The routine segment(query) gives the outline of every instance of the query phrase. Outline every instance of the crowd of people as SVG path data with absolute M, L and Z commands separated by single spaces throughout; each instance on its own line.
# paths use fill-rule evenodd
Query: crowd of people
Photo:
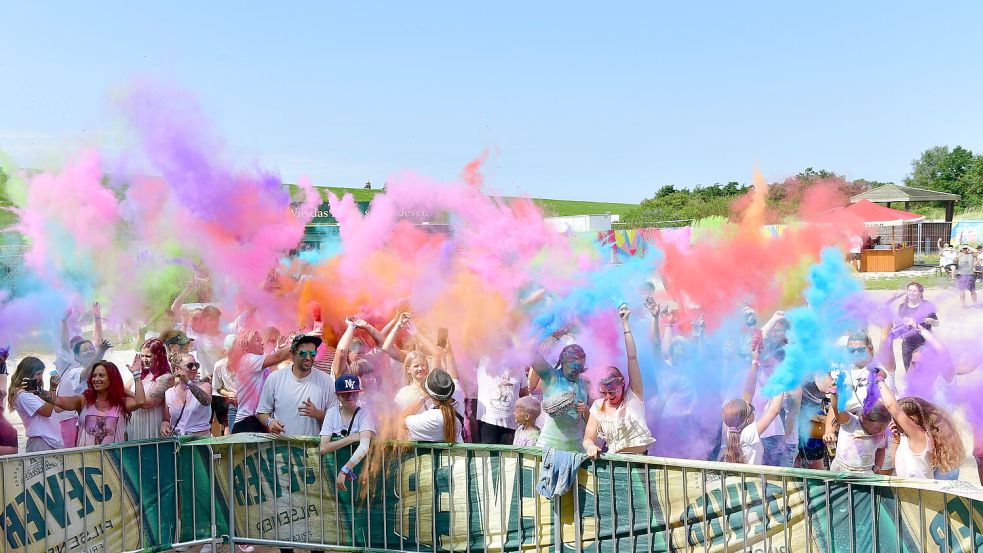
M 145 337 L 131 364 L 122 368 L 104 358 L 112 346 L 104 337 L 99 304 L 92 305 L 93 336 L 90 340 L 70 328 L 70 312 L 62 322 L 60 350 L 52 368 L 32 355 L 20 358 L 7 378 L 9 349 L 0 350 L 0 377 L 9 379 L 6 409 L 18 412 L 26 435 L 26 453 L 173 436 L 201 436 L 248 432 L 287 436 L 319 436 L 322 455 L 353 444 L 355 451 L 334 477 L 341 490 L 355 480 L 375 438 L 396 438 L 421 442 L 507 444 L 576 453 L 595 458 L 602 453 L 662 455 L 749 464 L 813 468 L 864 474 L 892 474 L 908 478 L 955 479 L 967 454 L 948 408 L 932 402 L 933 387 L 976 369 L 955 361 L 933 331 L 940 323 L 934 304 L 924 298 L 924 287 L 915 281 L 889 301 L 901 301 L 877 348 L 865 328 L 843 335 L 838 346 L 851 362 L 813 376 L 781 394 L 765 398 L 761 389 L 782 362 L 793 328 L 780 310 L 759 328 L 756 310 L 743 305 L 741 337 L 709 357 L 701 317 L 696 315 L 684 334 L 677 328 L 678 308 L 657 303 L 644 286 L 639 303 L 642 316 L 623 303 L 609 322 L 623 337 L 624 365 L 593 368 L 573 328 L 546 336 L 525 366 L 508 367 L 504 360 L 481 356 L 463 385 L 450 329 L 420 330 L 410 312 L 398 312 L 380 329 L 356 315 L 347 318 L 337 340 L 325 344 L 324 322 L 314 315 L 306 326 L 285 334 L 275 328 L 251 328 L 248 310 L 227 323 L 217 306 L 174 301 L 174 328 Z M 632 321 L 643 316 L 646 340 L 658 354 L 640 363 Z M 0 416 L 0 455 L 18 452 L 17 432 Z M 895 347 L 898 340 L 907 393 L 899 395 Z M 706 359 L 703 374 L 693 374 L 694 360 Z

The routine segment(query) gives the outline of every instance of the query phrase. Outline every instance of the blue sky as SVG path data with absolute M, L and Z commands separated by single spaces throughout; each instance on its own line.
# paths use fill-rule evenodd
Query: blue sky
M 493 152 L 485 171 L 489 188 L 502 193 L 577 199 L 637 202 L 667 183 L 682 186 L 749 179 L 755 165 L 769 178 L 782 178 L 810 166 L 834 170 L 850 177 L 886 181 L 901 180 L 920 151 L 943 143 L 983 151 L 983 42 L 979 28 L 983 3 L 845 2 L 727 2 L 557 3 L 504 1 L 478 4 L 458 2 L 327 3 L 189 2 L 7 3 L 0 43 L 0 148 L 25 165 L 55 164 L 79 144 L 112 141 L 111 97 L 135 76 L 150 76 L 194 92 L 242 160 L 257 159 L 291 181 L 306 173 L 318 185 L 357 186 L 368 180 L 379 185 L 393 172 L 410 169 L 442 179 L 455 178 L 463 165 L 487 147 Z

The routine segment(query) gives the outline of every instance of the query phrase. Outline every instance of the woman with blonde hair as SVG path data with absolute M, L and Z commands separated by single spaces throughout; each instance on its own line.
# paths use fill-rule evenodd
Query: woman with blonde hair
M 426 398 L 421 397 L 403 409 L 400 416 L 401 430 L 406 439 L 423 442 L 449 443 L 450 444 L 463 442 L 462 432 L 464 424 L 464 419 L 456 404 L 457 381 L 444 370 L 436 369 L 429 373 L 424 383 Z M 432 409 L 425 409 L 424 404 L 428 402 L 433 404 Z
M 894 419 L 892 430 L 897 445 L 894 462 L 896 475 L 905 478 L 933 479 L 935 472 L 948 473 L 960 467 L 966 455 L 961 439 L 950 416 L 937 406 L 921 398 L 913 397 L 897 400 L 892 390 L 884 383 L 885 371 L 879 371 L 876 377 L 881 396 L 881 400 Z

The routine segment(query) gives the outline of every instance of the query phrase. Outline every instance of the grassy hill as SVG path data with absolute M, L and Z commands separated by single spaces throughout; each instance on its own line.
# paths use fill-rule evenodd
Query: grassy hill
M 532 198 L 543 210 L 547 216 L 564 216 L 611 213 L 621 215 L 630 210 L 639 206 L 635 204 L 579 201 L 537 198 Z M 382 190 L 369 190 L 356 188 L 321 187 L 322 195 L 328 190 L 339 196 L 350 192 L 356 201 L 370 201 L 376 194 L 383 193 Z

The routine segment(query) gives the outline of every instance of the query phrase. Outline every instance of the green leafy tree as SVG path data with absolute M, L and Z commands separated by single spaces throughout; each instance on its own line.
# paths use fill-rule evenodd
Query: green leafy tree
M 915 187 L 960 194 L 962 190 L 961 180 L 973 164 L 974 156 L 972 152 L 960 146 L 951 149 L 947 146 L 937 146 L 924 151 L 920 157 L 912 161 L 912 171 L 904 180 L 905 185 Z

